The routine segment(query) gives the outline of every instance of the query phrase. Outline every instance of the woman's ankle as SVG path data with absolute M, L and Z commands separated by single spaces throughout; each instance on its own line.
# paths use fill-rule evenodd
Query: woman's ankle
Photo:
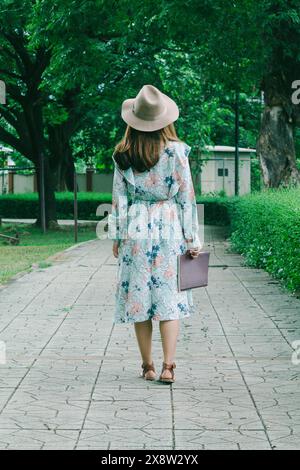
M 163 362 L 163 367 L 167 366 L 166 369 L 167 370 L 169 370 L 169 367 L 173 366 L 174 362 L 174 360 L 164 359 Z
M 145 365 L 149 365 L 153 364 L 153 359 L 151 358 L 152 359 L 143 360 L 142 358 L 142 363 Z

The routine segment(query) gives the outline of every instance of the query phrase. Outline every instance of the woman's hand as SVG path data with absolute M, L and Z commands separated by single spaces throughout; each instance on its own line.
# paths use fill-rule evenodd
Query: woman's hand
M 193 248 L 187 249 L 187 253 L 193 258 L 197 258 L 201 251 L 201 247 L 197 247 Z M 194 241 L 191 239 L 186 239 L 186 241 L 187 243 L 192 242 Z
M 192 258 L 197 258 L 199 255 L 201 251 L 201 247 L 195 247 L 197 248 L 189 249 L 188 252 Z
M 119 245 L 118 241 L 114 241 L 113 244 L 113 254 L 115 258 L 118 258 L 119 250 Z

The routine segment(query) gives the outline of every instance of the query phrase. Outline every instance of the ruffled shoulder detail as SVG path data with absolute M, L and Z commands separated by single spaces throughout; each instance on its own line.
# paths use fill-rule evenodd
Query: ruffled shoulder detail
M 173 198 L 177 193 L 183 181 L 182 176 L 182 170 L 189 164 L 188 158 L 191 148 L 189 145 L 184 142 L 174 142 L 173 141 L 170 156 L 173 157 L 169 159 L 169 168 L 170 174 L 172 178 L 172 185 L 169 191 L 169 198 Z
M 135 180 L 132 168 L 130 167 L 126 170 L 121 169 L 118 165 L 113 155 L 112 158 L 114 162 L 115 167 L 117 170 L 123 177 L 127 183 L 128 191 L 132 198 L 136 197 L 135 196 Z

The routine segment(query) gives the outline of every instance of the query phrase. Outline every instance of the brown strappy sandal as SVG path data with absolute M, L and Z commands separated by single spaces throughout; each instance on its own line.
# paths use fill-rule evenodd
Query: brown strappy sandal
M 168 364 L 164 362 L 163 363 L 161 374 L 159 378 L 159 381 L 167 383 L 171 383 L 175 382 L 174 374 L 174 370 L 176 367 L 176 365 L 174 361 L 172 364 Z M 170 370 L 172 375 L 172 378 L 163 378 L 162 375 L 164 371 L 165 370 Z
M 155 380 L 156 377 L 148 377 L 146 376 L 147 372 L 152 371 L 155 373 L 156 373 L 154 366 L 154 365 L 153 361 L 151 364 L 144 364 L 143 362 L 142 367 L 143 371 L 142 372 L 142 377 L 146 380 L 151 380 L 151 381 Z

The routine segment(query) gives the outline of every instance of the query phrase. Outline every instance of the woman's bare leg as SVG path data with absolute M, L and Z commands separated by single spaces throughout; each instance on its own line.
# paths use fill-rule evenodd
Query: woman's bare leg
M 175 358 L 177 342 L 177 338 L 179 333 L 179 320 L 167 320 L 163 321 L 160 321 L 160 330 L 162 342 L 164 361 L 169 364 L 173 363 Z M 165 370 L 161 377 L 166 378 L 172 378 L 171 370 Z
M 152 324 L 152 320 L 148 320 L 141 322 L 134 322 L 135 332 L 142 359 L 144 364 L 152 364 L 152 332 L 153 328 Z M 146 373 L 146 377 L 154 377 L 155 375 L 153 371 L 149 371 Z

